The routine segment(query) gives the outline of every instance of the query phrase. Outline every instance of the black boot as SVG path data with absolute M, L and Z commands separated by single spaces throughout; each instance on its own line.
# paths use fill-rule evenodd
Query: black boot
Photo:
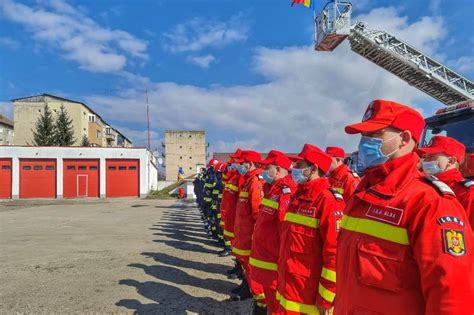
M 240 263 L 236 262 L 234 267 L 226 272 L 227 275 L 233 274 L 237 272 L 241 267 L 240 268 Z
M 267 308 L 264 306 L 259 306 L 256 301 L 254 301 L 253 314 L 254 315 L 267 315 Z
M 231 291 L 232 294 L 238 294 L 244 285 L 244 284 L 246 281 L 247 280 L 243 279 L 240 285 L 233 289 Z
M 236 301 L 242 301 L 247 299 L 252 298 L 252 293 L 251 295 L 250 289 L 247 282 L 243 282 L 243 286 L 240 288 L 239 292 L 235 294 L 231 294 L 231 300 Z
M 239 268 L 236 272 L 227 276 L 228 279 L 243 279 L 244 275 L 243 276 L 243 272 L 241 268 Z
M 231 249 L 229 248 L 225 248 L 223 251 L 219 252 L 218 256 L 221 257 L 227 257 L 231 255 Z

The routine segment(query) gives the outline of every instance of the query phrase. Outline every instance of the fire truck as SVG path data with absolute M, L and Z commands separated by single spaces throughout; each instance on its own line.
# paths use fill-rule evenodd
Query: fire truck
M 426 123 L 420 146 L 426 145 L 434 135 L 439 135 L 451 136 L 466 145 L 466 157 L 461 167 L 464 177 L 474 178 L 474 83 L 419 50 L 415 47 L 384 31 L 369 28 L 367 24 L 363 22 L 352 23 L 352 6 L 351 2 L 334 0 L 327 3 L 320 13 L 314 16 L 315 51 L 332 51 L 345 40 L 349 40 L 351 50 L 402 79 L 411 85 L 447 106 L 436 111 L 435 115 L 425 119 Z M 352 164 L 357 171 L 357 154 L 352 154 Z

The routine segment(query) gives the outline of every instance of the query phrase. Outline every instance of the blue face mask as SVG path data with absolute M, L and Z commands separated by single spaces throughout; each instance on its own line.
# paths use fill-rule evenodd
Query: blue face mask
M 439 166 L 439 165 L 438 161 L 422 161 L 422 167 L 424 172 L 429 175 L 435 175 L 440 173 L 443 171 Z
M 238 172 L 243 176 L 247 173 L 248 170 L 246 169 L 244 165 L 238 165 L 237 168 Z
M 269 172 L 269 170 L 265 170 L 262 174 L 262 176 L 266 183 L 271 184 L 273 183 L 274 179 L 270 177 Z
M 386 142 L 396 138 L 399 135 L 395 135 L 395 136 L 391 138 L 384 141 L 381 139 L 370 137 L 362 136 L 359 144 L 358 159 L 361 164 L 363 169 L 374 167 L 380 165 L 384 163 L 388 160 L 391 155 L 398 151 L 398 149 L 389 154 L 385 155 L 381 149 L 383 144 Z
M 229 166 L 229 170 L 237 170 L 237 167 L 235 163 L 233 163 Z
M 292 168 L 291 175 L 294 181 L 298 184 L 302 184 L 308 181 L 308 177 L 306 177 L 303 173 L 305 169 Z

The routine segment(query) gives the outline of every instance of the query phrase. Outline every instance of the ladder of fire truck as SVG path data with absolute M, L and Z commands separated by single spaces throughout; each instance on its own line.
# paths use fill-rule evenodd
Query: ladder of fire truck
M 370 29 L 362 22 L 351 25 L 352 4 L 349 2 L 335 0 L 328 3 L 315 19 L 315 51 L 333 51 L 344 39 L 348 38 L 352 50 L 358 54 L 397 76 L 416 88 L 438 100 L 447 106 L 457 104 L 461 102 L 474 100 L 474 83 L 468 79 L 460 75 L 417 49 L 413 46 L 384 31 Z

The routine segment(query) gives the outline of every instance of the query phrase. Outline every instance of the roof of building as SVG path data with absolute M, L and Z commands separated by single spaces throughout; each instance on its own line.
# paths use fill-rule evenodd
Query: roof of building
M 205 134 L 205 130 L 166 130 L 166 133 L 183 133 L 200 134 Z
M 87 108 L 89 111 L 93 113 L 101 119 L 105 124 L 109 126 L 119 134 L 123 136 L 128 142 L 133 143 L 133 142 L 122 133 L 120 132 L 115 128 L 111 126 L 97 113 L 93 110 L 86 104 L 82 102 L 65 98 L 46 93 L 43 93 L 43 94 L 28 96 L 14 99 L 10 100 L 13 102 L 18 101 L 27 101 L 28 99 L 32 99 L 40 97 L 49 97 L 57 99 L 63 101 L 67 102 L 80 104 Z
M 0 114 L 0 124 L 2 124 L 8 126 L 12 128 L 14 127 L 14 125 L 13 121 L 12 121 L 6 117 Z

